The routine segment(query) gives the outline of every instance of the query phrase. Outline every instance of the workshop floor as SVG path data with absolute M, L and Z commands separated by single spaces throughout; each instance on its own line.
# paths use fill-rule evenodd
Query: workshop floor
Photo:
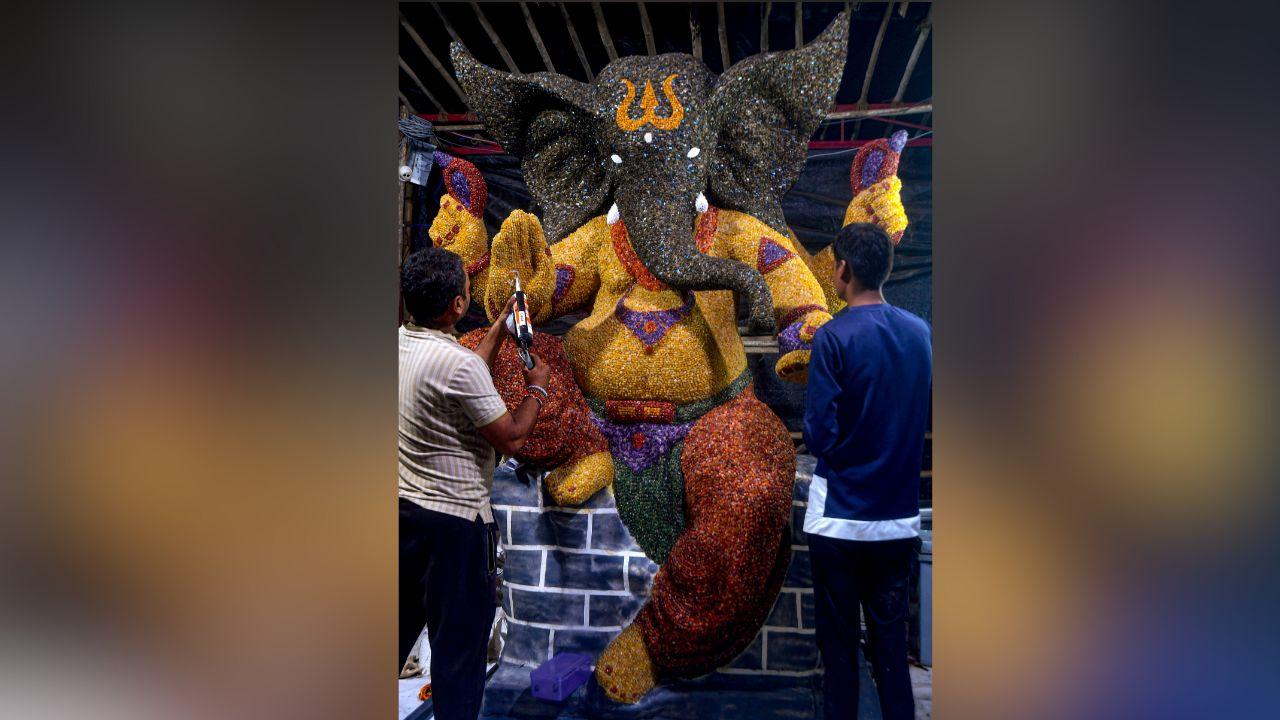
M 912 665 L 910 670 L 916 702 L 916 720 L 931 720 L 932 686 L 931 669 Z M 421 704 L 418 698 L 419 690 L 427 680 L 424 676 L 399 680 L 399 720 L 403 720 Z

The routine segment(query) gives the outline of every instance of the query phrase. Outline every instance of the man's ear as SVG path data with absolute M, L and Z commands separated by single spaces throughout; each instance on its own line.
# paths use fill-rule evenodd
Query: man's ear
M 737 63 L 720 77 L 711 99 L 718 117 L 720 131 L 709 174 L 708 195 L 713 205 L 748 213 L 782 232 L 786 232 L 780 202 L 798 176 L 807 157 L 808 141 L 834 101 L 844 70 L 850 14 L 846 9 L 810 44 L 794 50 L 758 55 Z
M 606 210 L 605 201 L 609 194 L 607 158 L 595 134 L 595 115 L 586 107 L 590 87 L 565 76 L 547 73 L 515 74 L 498 71 L 475 60 L 460 43 L 451 45 L 452 59 L 457 76 L 470 105 L 506 151 L 520 157 L 524 178 L 532 195 L 545 212 L 543 223 L 550 241 L 557 240 Z

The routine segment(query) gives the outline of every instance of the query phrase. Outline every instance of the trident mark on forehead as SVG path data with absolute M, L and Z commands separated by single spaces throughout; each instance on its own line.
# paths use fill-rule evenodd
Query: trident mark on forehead
M 671 74 L 663 81 L 662 90 L 671 107 L 671 113 L 665 117 L 659 117 L 654 112 L 658 105 L 658 99 L 650 81 L 646 80 L 640 104 L 643 114 L 637 119 L 631 119 L 630 109 L 636 93 L 636 87 L 630 80 L 622 79 L 626 87 L 626 95 L 616 112 L 616 124 L 624 131 L 636 130 L 647 124 L 663 130 L 672 130 L 679 126 L 684 116 L 684 110 L 677 98 L 673 86 L 677 74 Z

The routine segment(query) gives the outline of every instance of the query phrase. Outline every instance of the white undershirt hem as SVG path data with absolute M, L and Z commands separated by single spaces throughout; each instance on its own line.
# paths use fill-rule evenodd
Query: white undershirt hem
M 858 520 L 824 517 L 827 488 L 827 479 L 814 474 L 810 486 L 808 503 L 803 526 L 805 532 L 831 538 L 862 541 L 881 541 L 919 537 L 921 525 L 921 517 L 919 513 L 909 518 L 882 520 Z

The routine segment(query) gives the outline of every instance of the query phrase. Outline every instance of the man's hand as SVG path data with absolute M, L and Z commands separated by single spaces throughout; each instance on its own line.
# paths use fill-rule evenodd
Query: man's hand
M 502 344 L 510 332 L 506 326 L 506 321 L 514 308 L 515 300 L 514 294 L 508 301 L 504 309 L 474 349 L 474 352 L 482 358 L 492 371 Z
M 500 336 L 503 334 L 511 334 L 506 324 L 507 319 L 511 314 L 515 306 L 515 295 L 513 294 L 508 300 L 504 308 L 498 315 L 488 332 L 488 334 Z
M 549 378 L 550 368 L 540 357 L 532 352 L 530 352 L 530 356 L 534 363 L 533 368 L 523 368 L 523 372 L 528 385 L 537 385 L 547 390 L 547 382 Z

